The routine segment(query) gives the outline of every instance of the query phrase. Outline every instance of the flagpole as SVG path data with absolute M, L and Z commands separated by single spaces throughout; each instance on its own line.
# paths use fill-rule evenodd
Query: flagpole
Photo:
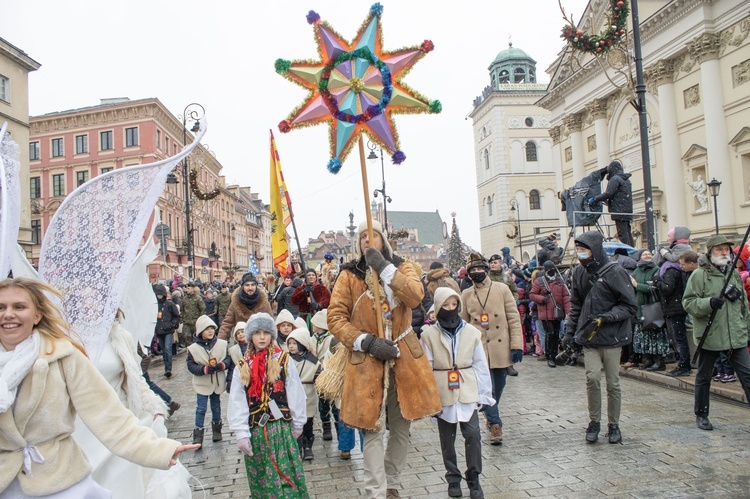
M 369 200 L 369 190 L 364 151 L 364 145 L 361 133 L 358 142 L 360 159 L 362 180 L 364 195 L 365 210 L 368 234 L 369 247 L 373 247 L 374 235 L 372 221 L 372 217 Z M 378 336 L 384 333 L 382 319 L 380 303 L 379 278 L 375 270 L 376 269 L 372 269 L 373 283 L 373 290 L 375 305 L 375 313 L 378 332 Z M 385 239 L 382 242 L 383 245 L 390 243 Z M 386 374 L 388 364 L 386 361 Z M 385 338 L 389 340 L 393 338 Z
M 302 254 L 302 249 L 298 235 L 295 221 L 292 209 L 290 205 L 289 212 L 293 229 L 295 239 L 297 243 L 298 247 L 298 252 L 302 274 L 305 275 L 306 271 L 304 260 Z

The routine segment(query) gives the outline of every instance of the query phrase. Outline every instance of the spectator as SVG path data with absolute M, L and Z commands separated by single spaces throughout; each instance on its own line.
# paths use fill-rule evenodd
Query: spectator
M 652 285 L 657 276 L 659 269 L 653 261 L 652 253 L 648 250 L 641 251 L 640 259 L 637 263 L 637 267 L 630 279 L 635 290 L 637 307 L 633 339 L 633 351 L 642 355 L 642 361 L 641 370 L 654 371 L 665 371 L 665 357 L 669 350 L 669 338 L 665 327 L 647 330 L 643 328 L 642 315 L 642 306 L 655 303 L 657 299 Z M 679 264 L 673 264 L 676 265 L 675 273 L 680 276 Z
M 299 308 L 299 314 L 308 324 L 308 329 L 312 329 L 310 325 L 310 320 L 314 314 L 320 310 L 328 308 L 331 296 L 329 291 L 323 284 L 319 282 L 315 269 L 308 269 L 305 275 L 306 280 L 304 284 L 295 289 L 291 297 L 292 303 Z
M 545 342 L 544 349 L 548 366 L 552 368 L 556 367 L 556 359 L 559 349 L 559 335 L 561 322 L 571 309 L 570 294 L 567 287 L 553 262 L 549 260 L 544 263 L 544 274 L 535 280 L 530 293 L 530 297 L 536 304 L 539 316 L 545 331 Z
M 152 287 L 157 298 L 157 305 L 158 309 L 154 333 L 155 333 L 162 353 L 165 373 L 165 377 L 171 378 L 173 350 L 172 346 L 174 333 L 179 326 L 180 320 L 180 315 L 179 308 L 171 301 L 167 299 L 167 292 L 165 286 L 157 284 Z
M 298 278 L 291 278 L 287 277 L 284 281 L 286 283 L 289 279 L 290 285 L 283 288 L 281 290 L 276 296 L 277 308 L 277 314 L 284 310 L 288 310 L 296 319 L 299 315 L 299 307 L 293 303 L 291 299 L 292 295 L 297 288 L 300 287 L 303 283 L 302 279 Z

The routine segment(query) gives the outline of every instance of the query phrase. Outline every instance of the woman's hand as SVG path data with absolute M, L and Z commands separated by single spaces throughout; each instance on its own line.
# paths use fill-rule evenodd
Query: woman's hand
M 183 452 L 190 450 L 195 450 L 200 448 L 202 446 L 199 444 L 193 444 L 189 445 L 181 445 L 176 448 L 175 452 L 170 460 L 169 465 L 174 467 L 177 463 L 177 459 L 179 455 Z
M 637 283 L 638 284 L 635 278 L 631 275 L 630 278 L 631 282 L 634 287 L 637 287 Z

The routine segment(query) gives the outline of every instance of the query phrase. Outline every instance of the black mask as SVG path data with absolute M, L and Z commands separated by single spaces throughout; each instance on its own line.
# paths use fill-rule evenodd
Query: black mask
M 487 272 L 481 271 L 483 272 L 472 272 L 468 274 L 470 279 L 474 282 L 479 283 L 483 282 L 487 276 Z
M 458 307 L 455 309 L 450 311 L 443 308 L 439 309 L 436 315 L 437 320 L 442 327 L 448 330 L 454 330 L 460 325 L 461 321 L 458 311 Z
M 554 280 L 556 277 L 556 273 L 554 272 L 550 272 L 552 273 L 546 273 L 546 277 L 551 280 Z

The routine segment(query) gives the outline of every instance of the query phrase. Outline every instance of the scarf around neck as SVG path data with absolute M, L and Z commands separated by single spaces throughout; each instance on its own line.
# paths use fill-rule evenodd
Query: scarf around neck
M 0 344 L 0 413 L 4 413 L 12 406 L 15 401 L 18 387 L 31 369 L 39 354 L 40 337 L 38 332 L 35 329 L 32 334 L 22 342 L 13 350 L 7 352 Z
M 241 289 L 238 295 L 238 299 L 246 306 L 251 310 L 256 306 L 260 298 L 260 290 L 256 288 L 256 291 L 252 295 L 248 295 Z

